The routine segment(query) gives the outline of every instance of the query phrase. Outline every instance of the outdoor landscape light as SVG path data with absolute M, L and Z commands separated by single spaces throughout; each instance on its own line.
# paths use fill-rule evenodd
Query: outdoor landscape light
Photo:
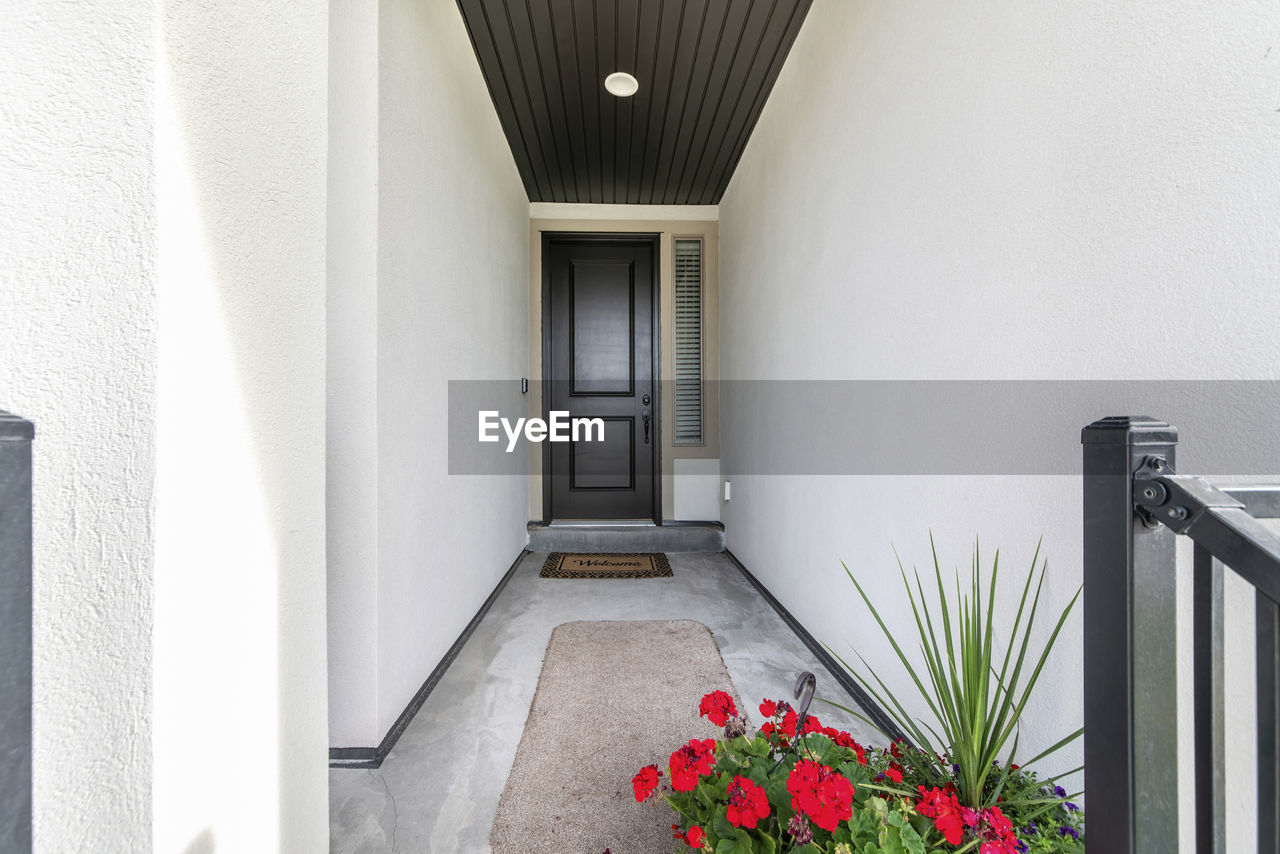
M 614 72 L 605 79 L 605 88 L 612 94 L 619 97 L 630 97 L 638 91 L 639 84 L 636 78 L 627 72 Z

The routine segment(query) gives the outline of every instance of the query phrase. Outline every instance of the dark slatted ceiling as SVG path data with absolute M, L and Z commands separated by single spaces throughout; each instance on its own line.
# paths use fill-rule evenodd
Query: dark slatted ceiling
M 457 0 L 530 201 L 659 204 L 718 204 L 812 0 Z M 603 79 L 613 71 L 626 71 L 639 79 L 640 91 L 630 98 L 617 98 L 604 90 Z

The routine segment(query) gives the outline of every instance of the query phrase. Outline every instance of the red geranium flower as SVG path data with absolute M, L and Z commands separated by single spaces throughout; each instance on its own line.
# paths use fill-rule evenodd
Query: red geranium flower
M 823 730 L 837 745 L 854 751 L 860 764 L 867 764 L 865 753 L 865 748 L 854 740 L 850 734 L 844 731 L 836 731 L 830 728 Z
M 967 816 L 973 812 L 962 807 L 953 791 L 949 789 L 940 789 L 936 787 L 926 791 L 924 785 L 917 786 L 921 796 L 915 807 L 921 815 L 934 819 L 935 826 L 951 845 L 959 845 L 963 837 Z
M 822 732 L 831 739 L 837 745 L 854 751 L 860 764 L 866 765 L 867 762 L 864 748 L 854 740 L 850 734 L 844 731 L 838 731 L 831 727 L 825 727 Z
M 669 767 L 672 786 L 676 791 L 687 792 L 695 788 L 701 775 L 708 774 L 714 765 L 715 740 L 711 739 L 703 740 L 693 739 L 686 745 L 676 750 L 670 757 Z
M 733 700 L 726 692 L 717 690 L 705 695 L 702 699 L 700 705 L 700 715 L 706 717 L 714 724 L 718 726 L 723 726 L 729 717 L 735 717 L 737 713 L 736 705 Z
M 824 728 L 816 716 L 807 716 L 802 730 L 802 734 L 807 735 L 816 732 L 822 732 Z
M 796 734 L 796 729 L 798 717 L 794 709 L 788 707 L 784 716 L 781 722 L 780 729 L 783 734 L 790 738 L 794 738 Z
M 766 718 L 771 718 L 777 713 L 777 702 L 767 699 L 762 701 L 759 707 L 760 713 Z
M 726 817 L 733 826 L 755 829 L 759 820 L 769 817 L 770 808 L 765 790 L 751 781 L 739 775 L 735 776 L 728 789 L 729 804 Z
M 705 831 L 699 826 L 693 825 L 689 830 L 685 838 L 686 844 L 695 849 L 701 849 L 705 840 Z
M 994 806 L 983 811 L 980 817 L 981 823 L 978 836 L 983 840 L 978 854 L 1017 854 L 1019 841 L 1014 833 L 1011 821 L 1005 817 L 999 808 Z M 976 817 L 970 826 L 978 823 Z
M 763 724 L 759 732 L 767 738 L 772 735 L 775 730 L 775 724 L 771 721 L 770 721 Z
M 633 778 L 633 786 L 636 802 L 642 802 L 652 794 L 658 785 L 662 772 L 658 770 L 656 765 L 650 765 L 641 769 Z
M 901 783 L 903 779 L 903 770 L 895 763 L 891 763 L 885 770 L 884 774 L 895 783 Z
M 792 809 L 807 815 L 818 826 L 830 832 L 834 832 L 839 822 L 851 817 L 854 788 L 850 781 L 827 766 L 806 760 L 801 760 L 796 764 L 787 781 L 787 788 L 792 796 Z

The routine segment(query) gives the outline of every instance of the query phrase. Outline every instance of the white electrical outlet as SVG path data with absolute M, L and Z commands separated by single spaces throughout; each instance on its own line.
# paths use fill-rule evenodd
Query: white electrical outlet
M 723 481 L 723 500 L 728 503 L 731 499 L 731 481 Z

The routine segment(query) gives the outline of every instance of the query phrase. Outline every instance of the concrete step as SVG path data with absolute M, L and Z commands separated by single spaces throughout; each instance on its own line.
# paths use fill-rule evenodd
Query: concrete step
M 685 552 L 719 552 L 725 549 L 723 524 L 717 523 L 670 523 L 659 526 L 652 524 L 564 523 L 558 522 L 547 525 L 532 522 L 528 524 L 529 550 L 536 551 L 578 552 L 584 553 Z

